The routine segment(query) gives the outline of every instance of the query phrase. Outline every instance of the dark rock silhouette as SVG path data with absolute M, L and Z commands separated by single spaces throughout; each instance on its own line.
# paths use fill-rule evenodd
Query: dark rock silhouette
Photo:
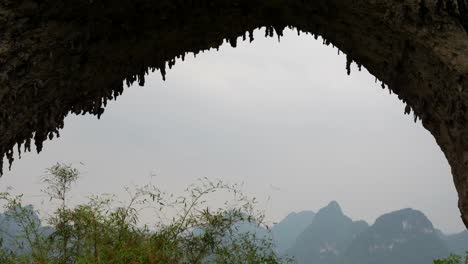
M 123 91 L 123 82 L 144 84 L 147 71 L 160 70 L 164 78 L 166 69 L 173 66 L 177 58 L 182 59 L 188 54 L 219 47 L 225 40 L 236 47 L 238 36 L 253 41 L 253 29 L 266 26 L 265 36 L 281 36 L 284 28 L 289 27 L 324 38 L 324 45 L 332 44 L 347 54 L 348 62 L 344 66 L 350 74 L 350 65 L 354 62 L 364 67 L 408 105 L 404 113 L 412 112 L 432 134 L 449 161 L 459 197 L 459 206 L 464 223 L 468 226 L 468 130 L 467 119 L 468 93 L 468 21 L 467 0 L 450 1 L 446 0 L 429 1 L 413 0 L 391 1 L 361 0 L 352 1 L 346 0 L 200 0 L 196 1 L 180 0 L 91 0 L 1 0 L 0 5 L 0 126 L 0 156 L 8 158 L 11 167 L 14 157 L 13 147 L 17 146 L 18 152 L 31 150 L 31 144 L 35 144 L 36 150 L 41 151 L 44 141 L 58 136 L 65 117 L 68 113 L 101 115 L 108 100 L 116 99 Z

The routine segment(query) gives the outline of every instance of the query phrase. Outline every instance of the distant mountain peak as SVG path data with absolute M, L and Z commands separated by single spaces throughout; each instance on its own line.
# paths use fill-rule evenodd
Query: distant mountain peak
M 404 209 L 385 214 L 378 218 L 373 226 L 381 230 L 392 230 L 395 232 L 400 231 L 404 232 L 431 233 L 435 233 L 436 231 L 433 226 L 429 219 L 420 211 L 409 208 Z
M 339 209 L 341 212 L 341 208 L 337 201 L 333 201 L 335 200 L 331 201 L 327 206 L 328 207 Z
M 324 216 L 335 215 L 344 216 L 344 215 L 340 206 L 337 201 L 331 201 L 329 204 L 318 211 L 317 216 Z
M 311 224 L 300 234 L 291 248 L 286 252 L 295 257 L 298 263 L 331 264 L 335 264 L 338 259 L 347 248 L 352 240 L 360 233 L 369 226 L 363 221 L 355 222 L 343 213 L 341 208 L 337 201 L 331 201 L 328 205 L 319 210 Z

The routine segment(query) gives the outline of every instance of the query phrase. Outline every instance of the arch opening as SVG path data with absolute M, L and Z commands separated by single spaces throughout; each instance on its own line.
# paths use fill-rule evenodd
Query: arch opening
M 270 220 L 279 221 L 292 210 L 297 211 L 319 208 L 334 199 L 356 219 L 364 219 L 371 223 L 378 216 L 390 210 L 411 207 L 425 212 L 435 226 L 447 232 L 459 232 L 461 228 L 454 189 L 451 182 L 445 180 L 450 176 L 448 164 L 431 135 L 422 126 L 420 122 L 414 123 L 413 116 L 403 116 L 404 105 L 386 90 L 363 68 L 361 73 L 353 63 L 350 77 L 346 72 L 346 56 L 308 35 L 297 36 L 296 31 L 286 30 L 282 40 L 262 38 L 265 30 L 254 31 L 254 43 L 242 42 L 235 48 L 224 42 L 219 51 L 214 50 L 178 61 L 163 80 L 158 72 L 147 74 L 144 88 L 135 83 L 124 91 L 119 100 L 110 102 L 100 120 L 92 116 L 67 116 L 60 138 L 51 142 L 46 142 L 40 156 L 28 153 L 15 162 L 13 170 L 0 179 L 0 185 L 14 186 L 29 195 L 40 194 L 37 186 L 22 186 L 21 182 L 35 182 L 37 173 L 58 160 L 75 164 L 84 163 L 85 175 L 75 190 L 74 203 L 82 193 L 117 193 L 130 182 L 139 185 L 147 184 L 149 171 L 156 176 L 152 179 L 172 193 L 179 193 L 180 183 L 193 182 L 202 177 L 245 183 L 246 191 L 260 200 Z

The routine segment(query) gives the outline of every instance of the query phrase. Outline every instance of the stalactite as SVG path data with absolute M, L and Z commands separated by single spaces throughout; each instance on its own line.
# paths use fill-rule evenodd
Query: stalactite
M 280 40 L 283 35 L 284 28 L 279 26 L 275 26 L 277 27 L 273 27 L 275 32 L 276 32 L 278 38 L 278 42 L 280 42 Z
M 31 150 L 31 138 L 29 137 L 25 140 L 24 147 L 24 152 L 30 152 Z M 1 165 L 0 167 L 1 169 Z
M 160 67 L 159 67 L 160 69 L 160 71 L 163 81 L 167 80 L 166 79 L 166 64 L 164 63 L 162 63 Z
M 407 115 L 405 114 L 410 114 L 411 112 L 411 107 L 407 104 L 405 107 L 404 114 Z
M 266 33 L 265 37 L 274 37 L 274 30 L 273 26 L 267 26 L 266 28 L 266 32 L 264 33 Z
M 104 112 L 104 108 L 100 107 L 99 107 L 96 114 L 98 119 L 100 119 L 100 118 Z
M 172 68 L 175 64 L 176 63 L 175 59 L 172 59 L 168 61 L 168 65 L 169 69 L 173 69 Z
M 141 73 L 137 76 L 138 83 L 140 86 L 144 86 L 145 82 L 145 74 Z
M 14 159 L 14 153 L 12 149 L 11 149 L 7 151 L 6 156 L 7 159 L 9 164 L 9 170 L 11 170 L 11 167 L 13 163 Z
M 20 142 L 18 143 L 17 144 L 17 150 L 19 159 L 21 159 L 21 149 L 22 143 Z
M 353 61 L 349 55 L 347 55 L 346 58 L 346 66 L 347 74 L 350 75 L 351 73 L 351 65 Z
M 0 157 L 0 175 L 3 175 L 3 167 L 4 163 L 3 165 L 3 160 L 5 157 L 6 156 L 2 154 Z M 3 149 L 2 151 L 1 149 L 1 153 L 4 153 Z
M 233 48 L 237 47 L 237 39 L 238 38 L 234 37 L 232 38 L 231 38 L 228 40 L 232 48 L 233 46 Z

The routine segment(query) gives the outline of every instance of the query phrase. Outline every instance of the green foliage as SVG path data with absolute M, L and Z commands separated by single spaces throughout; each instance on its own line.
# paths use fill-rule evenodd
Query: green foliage
M 453 254 L 449 255 L 447 258 L 443 259 L 434 260 L 434 264 L 468 264 L 468 251 L 467 251 L 465 256 L 463 257 L 459 255 Z
M 226 184 L 220 181 L 210 181 L 202 178 L 198 184 L 189 186 L 182 197 L 164 193 L 151 184 L 126 190 L 129 197 L 127 202 L 118 201 L 114 195 L 91 196 L 86 203 L 75 206 L 68 205 L 68 194 L 72 185 L 79 177 L 79 172 L 69 165 L 57 164 L 48 170 L 48 175 L 42 179 L 46 186 L 44 192 L 53 200 L 58 201 L 59 205 L 47 220 L 53 231 L 47 234 L 41 233 L 41 226 L 32 218 L 31 213 L 41 213 L 23 209 L 22 196 L 13 196 L 8 192 L 0 193 L 0 201 L 4 201 L 4 206 L 13 216 L 15 221 L 21 224 L 25 245 L 14 251 L 10 251 L 4 247 L 0 250 L 0 263 L 151 263 L 273 263 L 289 263 L 293 260 L 278 257 L 274 250 L 271 239 L 264 237 L 259 238 L 255 234 L 238 232 L 237 227 L 240 222 L 264 226 L 263 214 L 255 210 L 255 199 L 250 199 L 241 193 L 239 186 Z M 223 208 L 210 208 L 206 201 L 220 192 L 224 192 L 232 195 L 232 200 L 225 202 Z M 154 215 L 155 220 L 152 227 L 140 222 L 141 213 L 150 211 Z

